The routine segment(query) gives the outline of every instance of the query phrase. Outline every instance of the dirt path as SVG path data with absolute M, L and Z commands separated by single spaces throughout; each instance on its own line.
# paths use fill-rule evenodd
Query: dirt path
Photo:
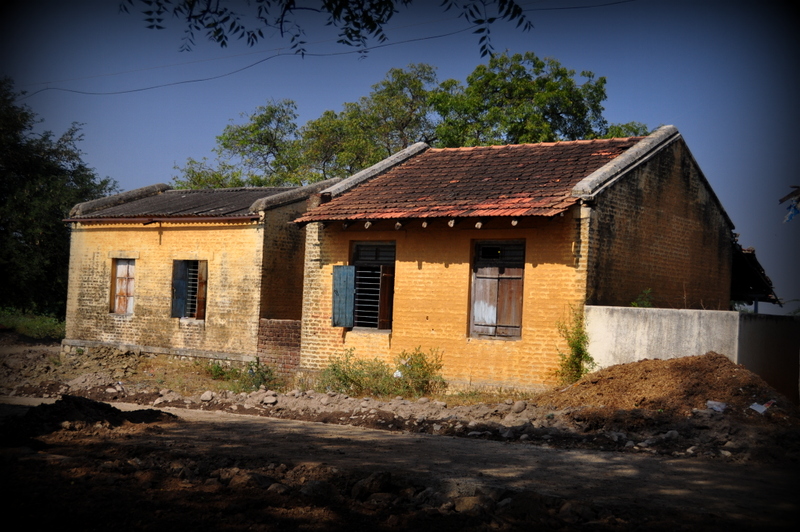
M 508 494 L 534 494 L 559 503 L 554 507 L 562 525 L 570 523 L 583 529 L 627 530 L 643 527 L 653 530 L 684 529 L 791 529 L 800 511 L 795 483 L 800 471 L 798 464 L 725 463 L 716 460 L 680 459 L 646 454 L 556 449 L 535 445 L 375 430 L 352 426 L 302 422 L 195 410 L 165 408 L 185 422 L 157 422 L 157 430 L 128 432 L 121 438 L 110 438 L 107 433 L 80 436 L 80 446 L 91 445 L 106 452 L 105 446 L 115 446 L 114 455 L 139 457 L 168 451 L 172 461 L 229 460 L 247 470 L 266 470 L 281 464 L 308 477 L 296 479 L 302 485 L 321 477 L 320 471 L 361 478 L 375 472 L 386 472 L 406 485 L 426 486 L 441 494 L 441 500 L 455 502 L 494 495 L 496 499 L 508 498 Z M 60 438 L 47 442 L 53 446 L 46 461 L 70 453 L 66 446 L 75 447 L 77 440 Z M 121 410 L 139 410 L 139 405 L 114 404 Z M 605 522 L 597 522 L 598 516 L 606 516 Z M 456 522 L 452 529 L 462 528 Z
M 60 357 L 56 346 L 21 343 L 14 335 L 0 334 L 0 395 L 0 428 L 0 466 L 7 488 L 3 503 L 41 528 L 139 530 L 278 531 L 381 530 L 491 531 L 532 530 L 558 531 L 795 530 L 800 519 L 800 412 L 750 371 L 715 353 L 666 361 L 645 361 L 608 368 L 589 375 L 573 386 L 522 399 L 501 397 L 488 402 L 447 405 L 448 398 L 369 398 L 312 390 L 210 391 L 213 384 L 196 365 L 150 359 L 113 349 L 90 356 Z M 187 384 L 182 394 L 162 386 L 169 379 Z M 771 404 L 762 414 L 750 406 Z
M 321 462 L 344 469 L 390 470 L 429 479 L 451 496 L 474 495 L 477 486 L 527 490 L 566 499 L 580 499 L 604 506 L 649 506 L 681 512 L 710 513 L 746 521 L 754 516 L 764 526 L 764 516 L 770 518 L 772 525 L 791 523 L 790 517 L 800 517 L 800 494 L 796 491 L 800 467 L 787 471 L 784 465 L 721 464 L 715 461 L 664 458 L 650 455 L 630 455 L 611 452 L 553 449 L 539 446 L 374 430 L 348 426 L 309 423 L 175 409 L 167 410 L 193 423 L 159 435 L 161 441 L 180 440 L 201 452 L 219 452 L 262 457 L 268 456 L 272 461 Z

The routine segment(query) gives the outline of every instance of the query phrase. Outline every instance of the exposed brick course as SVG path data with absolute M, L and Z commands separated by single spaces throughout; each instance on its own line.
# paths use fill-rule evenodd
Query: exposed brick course
M 299 369 L 300 355 L 301 325 L 300 320 L 283 320 L 261 319 L 260 322 L 257 354 L 261 361 L 275 369 L 276 373 L 282 377 L 289 378 Z

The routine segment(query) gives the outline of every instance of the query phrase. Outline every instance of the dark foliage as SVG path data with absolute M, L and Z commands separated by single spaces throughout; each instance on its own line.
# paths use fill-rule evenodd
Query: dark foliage
M 75 204 L 117 191 L 117 183 L 111 178 L 100 179 L 81 159 L 82 154 L 77 146 L 82 138 L 79 125 L 75 124 L 57 139 L 50 131 L 38 134 L 33 131 L 38 118 L 28 107 L 15 104 L 12 80 L 5 78 L 0 81 L 0 250 L 0 277 L 3 287 L 0 291 L 0 306 L 61 316 L 65 315 L 69 254 L 69 229 L 63 222 Z

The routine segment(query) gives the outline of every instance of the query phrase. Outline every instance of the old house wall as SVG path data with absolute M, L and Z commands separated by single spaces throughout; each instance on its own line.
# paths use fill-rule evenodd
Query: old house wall
M 261 282 L 263 227 L 254 223 L 222 224 L 203 223 L 185 224 L 158 223 L 145 226 L 141 224 L 81 225 L 72 229 L 66 345 L 101 343 L 122 345 L 148 352 L 241 359 L 256 355 Z M 173 260 L 208 260 L 208 281 L 205 319 L 171 318 Z M 111 270 L 114 258 L 131 258 L 135 260 L 134 311 L 130 314 L 110 313 Z
M 303 278 L 305 244 L 305 230 L 290 222 L 306 211 L 305 200 L 267 211 L 264 216 L 264 240 L 262 269 L 261 318 L 285 320 L 300 320 L 302 314 Z
M 557 350 L 566 348 L 556 329 L 556 321 L 567 318 L 570 306 L 582 303 L 586 269 L 573 243 L 579 230 L 578 220 L 570 215 L 549 220 L 525 221 L 513 229 L 509 220 L 490 221 L 480 230 L 474 229 L 475 221 L 465 221 L 450 229 L 443 221 L 434 221 L 424 230 L 419 221 L 411 222 L 398 231 L 378 223 L 368 230 L 351 228 L 344 230 L 335 222 L 321 230 L 319 224 L 310 224 L 307 229 L 305 290 L 302 332 L 301 369 L 310 370 L 323 368 L 331 358 L 353 348 L 356 356 L 363 358 L 377 357 L 390 363 L 403 351 L 438 349 L 443 354 L 444 376 L 453 385 L 534 387 L 552 382 L 558 361 Z M 471 264 L 475 241 L 524 239 L 526 246 L 522 331 L 519 339 L 476 338 L 469 335 L 470 292 L 472 279 Z M 393 325 L 391 331 L 368 329 L 331 327 L 333 266 L 348 264 L 353 242 L 394 241 L 396 246 Z
M 651 158 L 614 182 L 598 195 L 590 213 L 591 227 L 588 233 L 589 264 L 586 303 L 594 305 L 629 306 L 645 289 L 650 289 L 655 307 L 728 310 L 730 300 L 731 270 L 731 226 L 684 142 L 678 138 Z

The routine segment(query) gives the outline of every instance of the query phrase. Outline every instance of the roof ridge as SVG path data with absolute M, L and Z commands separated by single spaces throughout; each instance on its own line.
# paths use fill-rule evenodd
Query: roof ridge
M 289 190 L 300 187 L 288 186 L 284 187 L 276 186 L 271 187 L 241 187 L 219 188 L 189 189 L 172 189 L 166 192 L 177 193 L 209 193 L 246 191 L 254 192 L 285 189 Z
M 167 192 L 172 189 L 168 184 L 158 183 L 160 184 L 151 185 L 88 201 L 77 204 L 70 210 L 69 217 L 74 217 L 83 215 L 103 209 L 115 206 Z
M 455 151 L 465 151 L 482 149 L 496 149 L 520 147 L 539 146 L 551 146 L 572 144 L 608 143 L 612 141 L 624 141 L 639 140 L 647 137 L 644 136 L 630 136 L 628 137 L 621 137 L 590 139 L 565 140 L 534 143 L 536 142 L 526 143 L 489 145 L 481 146 L 449 147 L 445 148 L 430 148 L 430 152 Z
M 646 137 L 640 137 L 638 141 L 619 156 L 610 161 L 587 176 L 574 186 L 571 193 L 573 197 L 579 197 L 585 200 L 592 200 L 609 184 L 617 179 L 628 170 L 648 159 L 652 154 L 657 153 L 662 146 L 668 144 L 682 136 L 674 125 L 663 125 Z

